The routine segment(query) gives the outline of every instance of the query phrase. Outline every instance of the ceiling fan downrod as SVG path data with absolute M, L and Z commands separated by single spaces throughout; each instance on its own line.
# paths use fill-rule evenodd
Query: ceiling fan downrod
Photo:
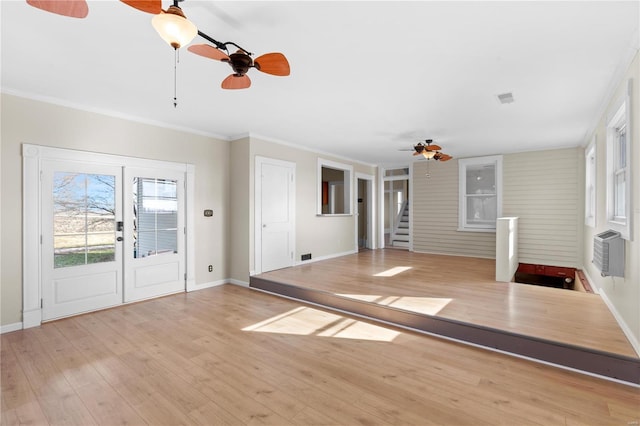
M 223 43 L 216 40 L 215 39 L 199 30 L 198 30 L 197 34 L 201 37 L 215 45 L 219 50 L 223 50 L 227 52 L 229 51 L 226 45 L 232 45 L 246 53 L 247 55 L 251 56 L 254 54 L 252 53 L 233 42 L 225 42 Z

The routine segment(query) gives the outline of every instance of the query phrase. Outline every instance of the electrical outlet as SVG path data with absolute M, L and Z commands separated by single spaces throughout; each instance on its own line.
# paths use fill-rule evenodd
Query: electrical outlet
M 211 272 L 213 271 L 213 266 L 211 265 L 208 266 L 208 271 Z

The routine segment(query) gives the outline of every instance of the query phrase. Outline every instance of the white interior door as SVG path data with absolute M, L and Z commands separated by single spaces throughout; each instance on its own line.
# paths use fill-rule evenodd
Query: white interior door
M 256 271 L 265 272 L 292 266 L 294 262 L 295 242 L 295 164 L 278 160 L 257 157 L 256 162 L 256 258 Z
M 124 174 L 124 266 L 125 270 L 124 283 L 124 301 L 129 302 L 177 292 L 184 291 L 186 283 L 185 222 L 185 176 L 183 172 L 153 168 L 126 167 Z
M 54 160 L 43 160 L 41 180 L 41 223 L 42 319 L 47 320 L 112 306 L 122 303 L 122 242 L 117 240 L 122 236 L 117 229 L 117 223 L 122 220 L 121 193 L 121 181 L 122 169 L 116 166 L 96 165 L 79 162 Z

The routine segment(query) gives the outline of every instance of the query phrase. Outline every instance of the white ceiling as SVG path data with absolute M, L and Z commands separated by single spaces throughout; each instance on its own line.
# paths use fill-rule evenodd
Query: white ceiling
M 248 133 L 373 164 L 394 165 L 410 162 L 412 153 L 397 151 L 431 137 L 450 154 L 461 157 L 582 145 L 602 110 L 602 106 L 639 43 L 640 1 L 584 1 L 556 2 L 311 1 L 186 1 L 180 4 L 188 18 L 202 31 L 220 41 L 232 41 L 258 55 L 273 51 L 285 53 L 291 65 L 290 77 L 275 77 L 250 69 L 251 89 L 230 92 L 220 88 L 221 81 L 232 71 L 226 64 L 196 56 L 182 48 L 178 68 L 178 108 L 173 108 L 173 49 L 166 45 L 151 26 L 151 16 L 116 1 L 90 1 L 87 19 L 68 18 L 40 11 L 21 1 L 1 1 L 2 91 L 231 139 Z M 495 95 L 511 91 L 516 102 L 501 106 Z

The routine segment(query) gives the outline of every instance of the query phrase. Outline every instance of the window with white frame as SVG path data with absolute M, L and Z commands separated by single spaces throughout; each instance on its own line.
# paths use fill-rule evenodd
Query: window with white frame
M 619 232 L 623 238 L 631 240 L 631 224 L 632 220 L 631 209 L 631 196 L 632 192 L 631 183 L 631 161 L 630 106 L 631 80 L 627 86 L 627 92 L 619 102 L 613 115 L 609 117 L 607 124 L 607 221 L 610 228 Z
M 596 144 L 595 136 L 592 141 L 586 149 L 585 152 L 585 224 L 591 227 L 595 227 L 596 223 Z
M 350 215 L 352 210 L 353 178 L 353 166 L 318 158 L 318 187 L 317 210 L 317 215 Z
M 502 156 L 483 157 L 458 160 L 459 170 L 459 231 L 495 232 L 497 218 L 501 216 L 502 202 Z

